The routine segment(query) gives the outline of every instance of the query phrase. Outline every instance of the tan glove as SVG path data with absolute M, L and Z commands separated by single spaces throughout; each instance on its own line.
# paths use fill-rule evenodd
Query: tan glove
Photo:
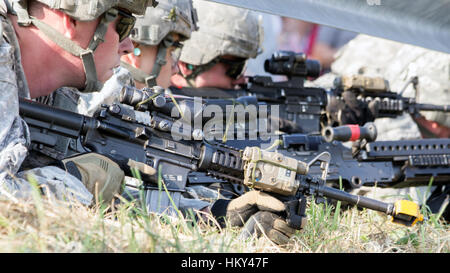
M 264 234 L 271 240 L 275 243 L 279 245 L 284 245 L 288 243 L 290 239 L 295 233 L 296 230 L 290 227 L 286 222 L 284 218 L 276 214 L 266 211 L 259 211 L 251 216 L 249 220 L 246 223 L 240 235 L 240 237 L 244 239 L 249 237 L 255 233 L 258 237 Z
M 122 183 L 124 179 L 124 172 L 120 169 L 119 165 L 107 157 L 94 153 L 88 153 L 62 160 L 62 162 L 68 172 L 80 179 L 89 191 L 95 196 L 95 200 L 101 200 L 106 203 L 110 203 L 115 194 L 120 194 L 122 187 Z
M 284 217 L 280 216 L 285 210 L 285 205 L 281 201 L 266 193 L 258 191 L 251 191 L 231 201 L 228 206 L 226 216 L 232 226 L 243 226 L 245 222 L 245 225 L 240 237 L 246 238 L 256 233 L 258 237 L 263 233 L 274 242 L 278 244 L 286 244 L 295 232 L 295 229 L 289 227 Z

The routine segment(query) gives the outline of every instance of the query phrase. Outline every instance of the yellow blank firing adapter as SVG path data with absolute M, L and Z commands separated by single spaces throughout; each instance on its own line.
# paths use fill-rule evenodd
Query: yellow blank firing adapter
M 411 201 L 405 200 L 399 200 L 394 203 L 394 210 L 392 216 L 392 222 L 401 224 L 407 226 L 414 226 L 417 222 L 421 222 L 424 220 L 424 216 L 420 213 L 420 210 L 419 205 Z

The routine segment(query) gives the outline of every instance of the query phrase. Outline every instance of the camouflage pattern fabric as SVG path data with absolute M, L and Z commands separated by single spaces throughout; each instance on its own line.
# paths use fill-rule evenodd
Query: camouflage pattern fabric
M 450 54 L 433 51 L 419 47 L 364 35 L 359 35 L 336 53 L 336 61 L 331 65 L 332 72 L 324 75 L 309 84 L 312 86 L 331 87 L 335 77 L 339 75 L 345 75 L 360 74 L 372 77 L 380 76 L 389 81 L 390 87 L 393 92 L 400 92 L 411 77 L 418 76 L 419 80 L 417 102 L 421 103 L 444 104 L 450 104 Z M 374 120 L 378 134 L 377 140 L 387 140 L 420 139 L 421 135 L 418 127 L 409 114 L 405 114 L 395 119 L 386 118 Z M 367 187 L 363 187 L 354 193 L 386 201 L 393 201 L 402 198 L 409 198 L 423 204 L 435 187 L 415 187 L 400 189 L 386 189 Z M 446 126 L 450 126 L 450 115 L 442 113 L 421 112 L 427 119 L 432 120 Z M 403 94 L 405 96 L 414 96 L 414 89 L 410 84 Z
M 450 104 L 450 54 L 438 52 L 414 46 L 365 35 L 359 35 L 336 53 L 336 61 L 331 66 L 332 73 L 324 75 L 315 81 L 315 86 L 322 86 L 331 85 L 335 75 L 345 75 L 360 74 L 372 77 L 380 76 L 388 80 L 392 91 L 400 92 L 411 77 L 418 76 L 419 80 L 417 101 L 421 103 Z M 418 127 L 408 113 L 395 119 L 377 119 L 375 123 L 379 132 L 376 140 L 393 140 L 422 138 Z M 450 115 L 442 113 L 421 111 L 426 119 L 434 121 L 450 128 Z M 410 84 L 403 94 L 405 96 L 414 96 L 414 89 Z
M 27 149 L 30 142 L 28 128 L 24 121 L 19 117 L 19 96 L 29 98 L 29 91 L 21 64 L 20 59 L 20 55 L 18 43 L 12 26 L 3 14 L 0 14 L 0 88 L 2 95 L 0 98 L 0 114 L 2 118 L 0 125 L 0 196 L 12 199 L 31 197 L 31 188 L 28 181 L 29 175 L 33 176 L 35 181 L 42 187 L 44 192 L 48 195 L 60 199 L 75 199 L 82 203 L 87 205 L 91 203 L 92 196 L 79 180 L 62 170 L 55 167 L 47 167 L 22 172 L 18 172 L 21 165 L 28 153 Z
M 83 93 L 79 92 L 80 98 L 79 96 L 77 111 L 81 114 L 91 116 L 100 108 L 103 103 L 109 105 L 113 103 L 118 103 L 119 101 L 120 92 L 124 86 L 128 85 L 130 86 L 134 86 L 134 82 L 131 75 L 129 71 L 123 68 L 119 67 L 115 71 L 114 75 L 105 83 L 101 91 L 97 92 Z
M 198 17 L 198 25 L 199 29 L 191 33 L 191 38 L 185 42 L 181 53 L 180 60 L 186 63 L 194 65 L 201 65 L 209 63 L 215 58 L 219 56 L 229 55 L 247 59 L 254 58 L 261 52 L 260 48 L 263 38 L 262 20 L 257 14 L 249 10 L 239 8 L 227 5 L 204 1 L 193 1 L 194 7 L 197 11 Z

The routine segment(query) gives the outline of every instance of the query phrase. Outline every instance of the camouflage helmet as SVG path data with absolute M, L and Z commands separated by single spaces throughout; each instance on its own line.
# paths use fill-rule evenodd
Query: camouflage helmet
M 190 38 L 192 31 L 196 30 L 196 26 L 197 16 L 195 10 L 192 5 L 192 0 L 159 0 L 157 8 L 148 8 L 144 16 L 137 16 L 135 26 L 131 34 L 131 39 L 135 42 L 141 44 L 154 46 L 159 45 L 164 38 L 170 33 L 176 33 L 180 35 L 180 40 L 182 41 Z
M 259 49 L 263 38 L 263 31 L 261 21 L 255 13 L 249 10 L 207 1 L 198 1 L 194 0 L 194 7 L 197 11 L 198 17 L 198 31 L 192 33 L 191 38 L 185 42 L 181 53 L 180 60 L 186 63 L 194 65 L 203 65 L 208 63 L 220 56 L 226 55 L 230 55 L 246 59 L 250 58 L 254 58 L 260 53 Z
M 94 20 L 113 7 L 116 7 L 124 9 L 134 14 L 138 15 L 142 15 L 145 13 L 147 6 L 152 6 L 156 5 L 156 0 L 62 0 L 58 1 L 52 0 L 36 0 L 43 3 L 50 7 L 50 8 L 60 10 L 67 14 L 76 20 L 81 21 L 89 21 Z
M 100 17 L 101 19 L 89 44 L 88 48 L 83 48 L 57 31 L 51 26 L 40 20 L 29 15 L 28 10 L 28 5 L 31 0 L 17 0 L 9 3 L 9 0 L 4 0 L 9 7 L 9 12 L 18 16 L 18 24 L 23 27 L 33 25 L 51 40 L 66 51 L 75 56 L 79 57 L 82 61 L 85 72 L 86 80 L 84 91 L 87 92 L 100 90 L 104 84 L 98 81 L 94 58 L 94 52 L 99 44 L 103 42 L 109 24 L 115 20 L 119 15 L 126 16 L 118 26 L 122 26 L 123 32 L 120 33 L 124 38 L 135 22 L 130 13 L 128 16 L 117 8 L 125 9 L 129 12 L 142 15 L 145 13 L 147 6 L 156 6 L 157 0 L 57 0 L 37 0 L 52 9 L 59 10 L 65 13 L 76 20 L 83 21 L 92 21 Z
M 176 33 L 180 35 L 179 40 L 183 41 L 190 38 L 192 31 L 196 30 L 197 14 L 192 4 L 192 0 L 160 0 L 156 8 L 148 9 L 145 16 L 137 17 L 136 23 L 131 35 L 132 41 L 149 46 L 157 46 L 156 58 L 154 62 L 152 70 L 149 74 L 134 66 L 123 61 L 121 62 L 121 66 L 127 69 L 131 74 L 136 82 L 145 83 L 149 88 L 157 85 L 156 80 L 160 73 L 163 66 L 167 64 L 166 55 L 168 49 L 173 46 L 180 48 L 181 44 L 168 34 L 172 33 Z

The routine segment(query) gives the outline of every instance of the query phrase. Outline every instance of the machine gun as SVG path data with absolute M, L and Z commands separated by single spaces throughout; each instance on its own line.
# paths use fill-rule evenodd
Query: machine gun
M 341 182 L 343 187 L 348 190 L 366 186 L 391 187 L 398 188 L 413 186 L 425 186 L 429 184 L 431 178 L 433 178 L 433 185 L 446 185 L 450 180 L 450 139 L 431 139 L 388 141 L 376 141 L 376 128 L 371 122 L 362 127 L 353 125 L 336 127 L 326 127 L 323 131 L 323 135 L 283 134 L 270 141 L 281 143 L 277 148 L 277 152 L 287 156 L 295 158 L 300 161 L 308 162 L 321 153 L 328 152 L 331 156 L 326 182 L 335 187 L 339 187 Z M 242 150 L 246 146 L 271 146 L 269 142 L 264 140 L 248 141 L 229 140 L 226 144 Z M 310 170 L 311 175 L 320 175 L 321 171 L 313 165 Z M 354 141 L 353 147 L 347 147 L 342 143 L 350 140 Z
M 249 146 L 271 146 L 268 141 L 283 143 L 276 149 L 280 153 L 307 162 L 322 152 L 328 152 L 332 155 L 330 163 L 330 167 L 327 178 L 327 182 L 335 186 L 341 181 L 347 190 L 364 186 L 395 187 L 403 187 L 427 185 L 433 176 L 434 185 L 447 184 L 450 179 L 450 139 L 432 139 L 389 141 L 376 141 L 377 133 L 374 123 L 368 123 L 364 126 L 350 125 L 335 127 L 325 127 L 322 131 L 322 135 L 306 134 L 286 134 L 270 137 L 266 141 L 259 139 L 227 140 L 225 144 L 242 150 Z M 188 174 L 188 180 L 194 184 L 211 184 L 217 180 L 200 172 L 193 172 Z M 204 100 L 204 104 L 215 103 L 223 107 L 227 105 L 227 100 L 211 99 Z M 241 97 L 242 103 L 257 105 L 253 97 Z M 123 92 L 137 96 L 141 97 L 139 90 L 124 88 Z M 341 142 L 355 141 L 352 148 L 347 147 Z M 234 184 L 233 191 L 241 194 L 242 188 Z M 320 171 L 313 167 L 310 171 L 315 175 L 319 175 Z M 130 103 L 130 98 L 121 102 Z M 190 98 L 185 101 L 179 103 L 189 102 Z M 184 105 L 193 108 L 192 106 Z
M 327 126 L 336 126 L 346 124 L 354 124 L 363 125 L 368 122 L 374 121 L 375 118 L 394 117 L 407 113 L 415 115 L 421 111 L 433 111 L 450 112 L 450 105 L 421 104 L 416 102 L 415 98 L 404 97 L 400 94 L 390 91 L 387 81 L 381 78 L 372 78 L 357 76 L 336 78 L 335 87 L 328 90 L 314 87 L 305 87 L 305 79 L 318 77 L 320 73 L 320 63 L 314 60 L 308 60 L 304 54 L 285 51 L 277 51 L 263 64 L 266 71 L 273 74 L 285 76 L 289 79 L 275 82 L 270 76 L 258 76 L 248 77 L 248 82 L 244 84 L 237 90 L 227 90 L 216 88 L 178 88 L 172 87 L 171 91 L 175 94 L 190 96 L 194 97 L 231 99 L 243 96 L 255 96 L 259 103 L 270 105 L 279 105 L 280 120 L 290 125 L 287 129 L 281 131 L 288 133 L 318 133 Z M 342 94 L 346 91 L 351 91 L 359 103 L 358 107 L 363 113 L 349 122 L 342 123 L 337 116 L 337 109 L 331 109 L 327 107 L 333 98 L 343 102 Z M 410 82 L 417 85 L 417 77 Z M 368 109 L 373 109 L 373 115 Z
M 285 202 L 288 223 L 295 227 L 301 226 L 302 220 L 305 216 L 306 202 L 305 196 L 315 196 L 318 202 L 326 198 L 345 201 L 363 208 L 377 210 L 392 216 L 394 222 L 411 225 L 423 220 L 417 204 L 405 200 L 390 204 L 336 190 L 325 185 L 330 157 L 329 153 L 322 153 L 309 163 L 301 162 L 278 153 L 262 151 L 255 147 L 248 147 L 243 151 L 219 144 L 196 140 L 187 141 L 183 140 L 175 141 L 166 129 L 175 123 L 168 116 L 163 120 L 167 126 L 161 127 L 162 115 L 155 120 L 156 112 L 151 112 L 147 119 L 142 119 L 140 112 L 123 105 L 116 104 L 102 108 L 92 118 L 23 99 L 20 99 L 20 113 L 29 126 L 33 145 L 52 146 L 55 140 L 47 138 L 49 131 L 81 140 L 86 149 L 109 157 L 118 162 L 133 160 L 156 169 L 158 174 L 149 174 L 144 182 L 146 204 L 151 204 L 151 199 L 156 199 L 154 186 L 160 173 L 164 183 L 170 191 L 173 200 L 184 191 L 187 184 L 187 174 L 191 171 L 202 171 L 214 176 L 222 178 L 233 183 L 240 183 L 253 188 L 271 193 Z M 317 177 L 309 175 L 311 166 L 320 162 L 321 176 Z M 130 170 L 124 169 L 127 174 Z
M 354 75 L 352 76 L 342 76 L 335 79 L 334 88 L 330 90 L 331 96 L 336 98 L 342 101 L 346 104 L 345 100 L 356 100 L 360 104 L 359 108 L 370 108 L 370 113 L 362 117 L 355 118 L 351 123 L 363 125 L 367 122 L 371 122 L 376 118 L 394 118 L 403 114 L 407 113 L 414 116 L 418 116 L 420 111 L 433 111 L 446 112 L 450 113 L 450 105 L 444 105 L 424 104 L 416 102 L 418 78 L 414 77 L 409 80 L 407 84 L 400 93 L 391 92 L 388 81 L 380 77 L 368 77 L 360 75 Z M 413 84 L 414 88 L 416 92 L 414 97 L 405 97 L 402 95 L 404 91 L 409 84 Z

